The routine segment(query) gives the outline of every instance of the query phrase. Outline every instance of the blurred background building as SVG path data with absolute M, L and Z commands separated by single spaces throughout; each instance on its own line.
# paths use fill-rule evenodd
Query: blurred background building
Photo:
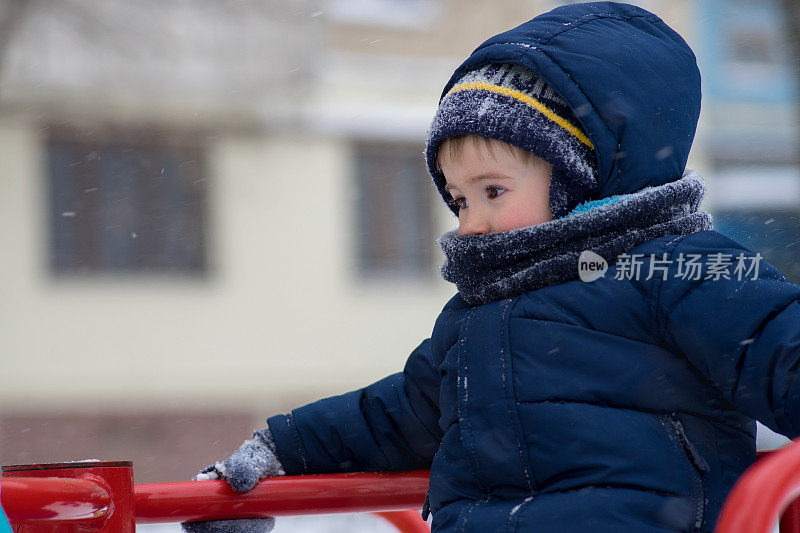
M 325 396 L 346 392 L 401 370 L 408 353 L 430 334 L 434 319 L 455 290 L 437 275 L 441 257 L 434 238 L 457 224 L 430 184 L 421 155 L 426 129 L 451 71 L 484 39 L 567 1 L 508 0 L 500 10 L 492 0 L 276 0 L 231 2 L 91 0 L 0 0 L 0 376 L 0 464 L 97 458 L 135 460 L 137 482 L 188 479 L 200 467 L 226 455 L 271 415 Z M 704 173 L 711 189 L 706 203 L 720 230 L 750 246 L 800 282 L 800 196 L 795 75 L 778 0 L 652 0 L 633 2 L 658 13 L 692 44 L 704 77 L 704 110 L 690 165 Z

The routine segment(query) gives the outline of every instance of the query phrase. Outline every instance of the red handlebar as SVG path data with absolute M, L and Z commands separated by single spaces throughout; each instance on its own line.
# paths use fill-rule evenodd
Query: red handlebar
M 800 502 L 791 503 L 800 496 L 800 438 L 794 442 L 778 450 L 766 454 L 741 477 L 727 498 L 715 530 L 716 533 L 769 533 L 778 517 L 782 515 L 781 522 L 781 533 L 800 533 Z
M 249 492 L 236 494 L 225 481 L 154 483 L 135 485 L 136 523 L 182 522 L 202 520 L 315 514 L 338 512 L 368 512 L 422 508 L 428 483 L 429 471 L 423 470 L 411 472 L 332 474 L 277 477 L 265 479 Z

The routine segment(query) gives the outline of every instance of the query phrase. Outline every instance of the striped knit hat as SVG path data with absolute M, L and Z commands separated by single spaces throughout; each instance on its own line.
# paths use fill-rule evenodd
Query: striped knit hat
M 512 64 L 488 64 L 480 68 L 469 71 L 457 81 L 441 101 L 428 133 L 426 155 L 428 168 L 440 193 L 445 201 L 457 215 L 457 208 L 452 204 L 450 195 L 445 189 L 445 178 L 437 168 L 437 156 L 441 143 L 448 138 L 463 135 L 476 135 L 502 141 L 533 153 L 553 166 L 549 197 L 550 206 L 554 218 L 561 218 L 580 203 L 590 198 L 597 189 L 597 167 L 593 144 L 581 129 L 575 116 L 564 101 L 540 78 L 524 66 Z

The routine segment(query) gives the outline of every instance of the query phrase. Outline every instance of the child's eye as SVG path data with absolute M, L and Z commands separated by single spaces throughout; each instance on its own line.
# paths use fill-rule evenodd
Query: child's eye
M 503 194 L 506 190 L 505 188 L 496 186 L 486 186 L 485 190 L 489 199 L 493 199 Z
M 454 198 L 451 200 L 451 204 L 457 208 L 459 210 L 469 207 L 465 197 L 461 196 L 458 197 Z

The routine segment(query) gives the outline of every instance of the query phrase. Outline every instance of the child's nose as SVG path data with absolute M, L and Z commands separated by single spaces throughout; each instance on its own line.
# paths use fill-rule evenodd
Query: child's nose
M 459 235 L 475 235 L 491 233 L 491 226 L 487 217 L 481 213 L 471 209 L 464 219 L 460 220 L 459 227 Z

